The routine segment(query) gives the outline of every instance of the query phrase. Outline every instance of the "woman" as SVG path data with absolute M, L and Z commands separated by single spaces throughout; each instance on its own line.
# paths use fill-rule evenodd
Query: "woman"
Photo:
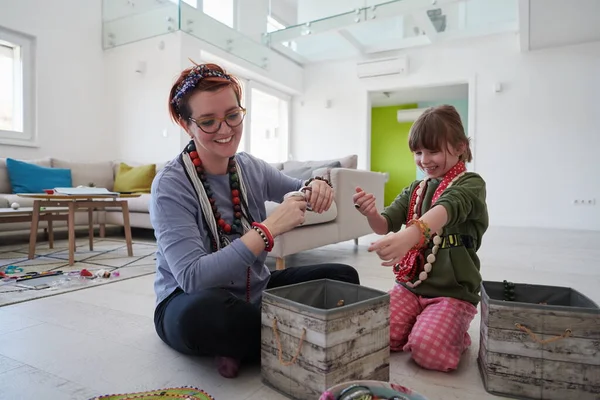
M 215 356 L 220 374 L 226 377 L 236 377 L 242 361 L 258 360 L 260 356 L 261 298 L 264 289 L 324 278 L 359 284 L 358 274 L 352 267 L 338 264 L 308 266 L 272 272 L 265 266 L 266 253 L 272 249 L 274 238 L 304 223 L 307 201 L 315 212 L 321 213 L 329 208 L 333 199 L 333 191 L 326 180 L 316 179 L 305 182 L 288 177 L 267 163 L 245 153 L 236 153 L 242 135 L 245 110 L 241 105 L 241 86 L 236 78 L 228 74 L 216 64 L 195 65 L 183 71 L 171 90 L 169 100 L 170 115 L 192 139 L 184 151 L 161 170 L 153 181 L 150 214 L 158 244 L 155 289 L 157 300 L 154 320 L 158 335 L 170 347 L 185 354 Z M 286 193 L 299 190 L 306 186 L 307 199 L 289 196 L 267 219 L 264 202 L 268 200 L 280 202 Z

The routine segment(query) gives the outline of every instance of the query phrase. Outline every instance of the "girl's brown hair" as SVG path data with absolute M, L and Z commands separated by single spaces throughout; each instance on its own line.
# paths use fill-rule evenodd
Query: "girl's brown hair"
M 232 88 L 234 92 L 239 106 L 241 106 L 242 94 L 242 87 L 238 79 L 232 75 L 228 75 L 224 69 L 218 65 L 214 64 L 205 64 L 199 65 L 195 63 L 195 65 L 182 71 L 170 90 L 169 97 L 169 113 L 172 120 L 185 129 L 191 117 L 191 112 L 188 101 L 191 95 L 197 92 L 208 91 L 217 91 L 228 86 Z M 175 97 L 180 97 L 178 101 L 174 101 Z M 183 87 L 184 93 L 180 93 Z
M 449 145 L 454 149 L 460 150 L 462 146 L 465 149 L 459 157 L 461 161 L 468 162 L 472 162 L 472 153 L 469 146 L 469 139 L 466 135 L 461 121 L 460 116 L 454 107 L 450 105 L 442 105 L 440 106 L 428 108 L 415 122 L 411 128 L 409 136 L 409 147 L 412 152 L 422 149 L 433 151 L 442 151 L 444 148 L 449 149 Z

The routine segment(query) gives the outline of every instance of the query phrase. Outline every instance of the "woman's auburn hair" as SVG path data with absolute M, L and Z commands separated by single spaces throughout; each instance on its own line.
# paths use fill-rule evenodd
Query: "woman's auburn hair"
M 224 68 L 216 64 L 202 64 L 206 69 L 216 71 L 229 76 L 229 79 L 221 77 L 211 76 L 207 76 L 200 79 L 192 90 L 185 94 L 177 104 L 173 104 L 172 100 L 177 93 L 179 87 L 192 71 L 200 65 L 196 64 L 182 71 L 170 90 L 169 97 L 169 113 L 172 120 L 185 129 L 191 116 L 191 110 L 189 106 L 189 99 L 194 93 L 206 91 L 214 92 L 228 86 L 232 88 L 235 94 L 238 103 L 241 107 L 242 93 L 242 86 L 238 79 L 234 76 L 227 74 Z

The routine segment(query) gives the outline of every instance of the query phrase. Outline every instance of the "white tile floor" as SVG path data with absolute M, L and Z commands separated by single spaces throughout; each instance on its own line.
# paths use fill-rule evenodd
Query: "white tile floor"
M 235 400 L 286 399 L 262 385 L 258 366 L 247 369 L 234 381 L 221 378 L 207 359 L 195 359 L 180 355 L 163 344 L 155 334 L 152 321 L 154 301 L 153 275 L 0 308 L 0 399 L 86 399 L 100 394 L 130 392 L 176 385 L 188 385 L 200 387 L 219 399 Z M 600 304 L 600 271 L 598 267 L 600 252 L 594 245 L 600 241 L 600 232 L 549 231 L 526 229 L 490 229 L 480 252 L 484 279 L 546 284 L 573 287 Z M 466 354 L 458 370 L 447 374 L 422 370 L 413 363 L 406 354 L 393 354 L 392 359 L 392 381 L 411 387 L 433 400 L 476 400 L 501 398 L 485 393 L 476 363 L 479 333 L 479 314 L 470 329 L 474 344 Z M 373 237 L 361 238 L 358 249 L 350 241 L 289 258 L 288 263 L 343 262 L 353 265 L 359 270 L 363 285 L 387 290 L 391 283 L 390 271 L 379 266 L 377 258 L 365 250 Z

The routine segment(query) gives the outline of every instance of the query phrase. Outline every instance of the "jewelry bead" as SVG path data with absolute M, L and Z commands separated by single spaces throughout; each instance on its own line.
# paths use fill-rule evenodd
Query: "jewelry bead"
M 424 270 L 426 273 L 430 273 L 432 269 L 432 264 L 430 263 L 426 263 L 424 266 Z
M 433 239 L 434 246 L 435 245 L 439 245 L 441 244 L 442 240 L 439 236 L 435 236 Z
M 432 265 L 436 260 L 436 256 L 432 254 L 431 254 L 427 256 L 427 262 L 431 263 Z
M 432 254 L 437 255 L 437 254 L 439 250 L 439 246 L 437 245 L 435 245 L 432 249 Z
M 424 271 L 422 271 L 419 275 L 419 280 L 421 281 L 425 281 L 428 277 L 428 273 Z
M 406 282 L 406 286 L 411 287 L 409 288 L 413 288 L 414 287 L 413 283 L 409 282 Z
M 412 287 L 415 288 L 421 284 L 422 282 L 421 280 L 417 280 L 416 283 L 415 281 Z

